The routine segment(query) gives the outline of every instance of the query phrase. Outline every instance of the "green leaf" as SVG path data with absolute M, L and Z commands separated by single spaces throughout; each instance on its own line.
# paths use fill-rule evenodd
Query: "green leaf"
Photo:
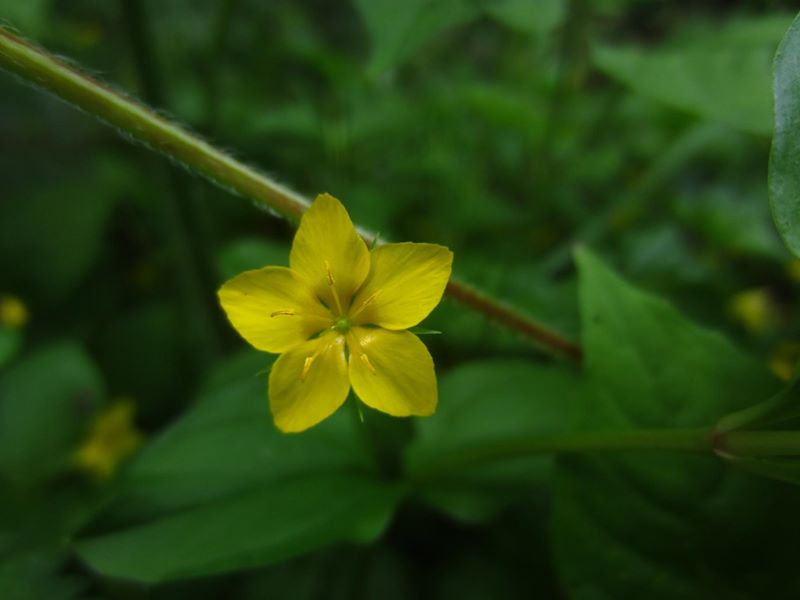
M 273 427 L 266 399 L 266 376 L 255 373 L 245 379 L 224 385 L 227 376 L 214 376 L 210 390 L 184 418 L 149 445 L 134 462 L 121 484 L 121 493 L 98 525 L 111 523 L 113 529 L 78 542 L 77 549 L 81 557 L 103 574 L 141 581 L 154 582 L 252 567 L 297 555 L 340 541 L 366 542 L 377 536 L 387 523 L 403 490 L 380 479 L 370 454 L 345 411 L 341 411 L 310 431 L 297 435 L 283 435 Z
M 463 0 L 410 0 L 403 2 L 392 0 L 354 0 L 363 18 L 368 31 L 372 49 L 368 71 L 374 75 L 398 66 L 424 45 L 450 29 L 467 23 L 478 15 L 478 11 L 472 4 Z
M 217 264 L 218 270 L 223 280 L 231 278 L 244 271 L 261 268 L 267 266 L 288 266 L 289 247 L 285 244 L 258 238 L 241 238 L 227 245 L 219 254 L 217 258 Z
M 566 368 L 549 366 L 518 360 L 509 361 L 491 360 L 466 364 L 440 377 L 440 403 L 435 414 L 418 422 L 418 436 L 408 449 L 407 462 L 411 469 L 455 457 L 496 443 L 562 431 L 566 428 L 583 389 L 577 374 Z M 549 479 L 551 460 L 547 455 L 486 465 L 439 476 L 422 490 L 426 500 L 455 517 L 469 521 L 484 519 L 511 503 L 546 487 Z
M 183 322 L 177 310 L 166 302 L 149 302 L 133 307 L 123 312 L 105 326 L 93 339 L 94 349 L 100 366 L 108 381 L 113 383 L 115 393 L 133 398 L 138 406 L 137 411 L 147 419 L 171 409 L 170 402 L 175 396 L 180 394 L 184 383 L 180 371 L 176 372 L 176 365 L 181 364 L 181 343 L 185 343 Z
M 11 554 L 7 556 L 0 556 L 0 588 L 3 592 L 3 600 L 33 600 L 39 598 L 46 598 L 54 600 L 72 600 L 86 597 L 85 584 L 73 577 L 65 576 L 59 572 L 63 568 L 66 558 L 61 551 L 47 550 L 37 550 Z
M 783 389 L 766 401 L 725 416 L 719 421 L 717 429 L 722 436 L 720 440 L 725 458 L 733 464 L 750 472 L 789 483 L 800 485 L 800 458 L 794 457 L 749 457 L 736 456 L 734 452 L 726 451 L 724 436 L 732 432 L 752 430 L 767 431 L 773 430 L 794 431 L 800 437 L 800 382 L 800 378 L 795 378 Z
M 767 17 L 763 23 L 756 20 L 749 22 L 731 22 L 720 28 L 715 25 L 697 33 L 696 37 L 653 49 L 603 46 L 597 47 L 593 53 L 593 62 L 597 68 L 640 94 L 708 119 L 720 121 L 738 129 L 762 136 L 771 135 L 773 127 L 770 68 L 773 53 L 790 20 L 783 17 Z
M 524 33 L 539 34 L 548 32 L 557 27 L 562 23 L 566 15 L 566 3 L 562 0 L 489 0 L 483 8 L 487 15 L 510 28 Z
M 17 353 L 22 343 L 22 334 L 21 330 L 0 326 L 0 368 L 11 361 Z
M 369 542 L 383 531 L 400 496 L 399 488 L 364 475 L 332 472 L 308 474 L 278 483 L 266 483 L 259 487 L 215 503 L 185 511 L 138 526 L 78 543 L 76 547 L 81 558 L 105 575 L 152 583 L 259 566 L 305 553 L 335 542 Z
M 133 171 L 115 161 L 97 160 L 85 165 L 79 170 L 86 175 L 70 177 L 55 184 L 26 187 L 24 193 L 4 199 L 0 206 L 0 271 L 10 279 L 10 289 L 19 290 L 22 295 L 48 299 L 52 301 L 62 299 L 74 290 L 98 258 L 103 243 L 106 224 L 119 197 L 120 190 L 133 185 Z
M 742 430 L 785 428 L 785 424 L 800 418 L 800 379 L 796 378 L 783 389 L 767 400 L 725 416 L 718 422 L 717 429 L 722 432 Z
M 726 457 L 732 464 L 740 468 L 758 475 L 781 481 L 795 485 L 800 485 L 800 462 L 795 458 L 772 458 L 750 457 Z
M 794 255 L 800 257 L 800 143 L 798 139 L 800 116 L 800 16 L 792 24 L 782 41 L 775 57 L 774 74 L 775 126 L 769 165 L 769 187 L 770 203 L 775 224 L 786 245 Z
M 27 0 L 23 1 L 15 0 L 0 0 L 0 21 L 7 23 L 12 27 L 17 29 L 27 36 L 38 36 L 44 31 L 47 24 L 47 19 L 50 8 L 50 0 Z
M 612 598 L 645 596 L 649 598 L 790 597 L 800 592 L 800 577 L 774 578 L 790 565 L 785 553 L 795 545 L 800 528 L 794 514 L 800 494 L 777 482 L 756 479 L 732 469 L 714 455 L 684 455 L 632 452 L 611 455 L 561 457 L 557 463 L 552 533 L 558 572 L 571 597 L 579 598 Z M 583 404 L 577 423 L 580 429 L 611 430 L 711 427 L 723 414 L 752 404 L 774 392 L 777 386 L 760 365 L 744 355 L 720 335 L 691 323 L 666 302 L 638 290 L 620 279 L 587 250 L 577 252 L 586 374 L 594 388 L 592 400 Z
M 73 343 L 65 342 L 50 347 L 17 364 L 0 377 L 0 472 L 14 482 L 21 485 L 37 482 L 52 475 L 69 464 L 70 457 L 91 417 L 102 402 L 104 393 L 100 375 L 91 360 L 81 347 Z

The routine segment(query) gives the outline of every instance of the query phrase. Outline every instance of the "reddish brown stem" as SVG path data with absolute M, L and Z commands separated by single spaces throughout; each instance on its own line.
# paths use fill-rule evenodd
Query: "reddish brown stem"
M 582 350 L 579 345 L 567 339 L 498 301 L 487 296 L 466 284 L 454 279 L 449 282 L 446 290 L 446 294 L 472 309 L 482 313 L 490 319 L 518 332 L 536 343 L 569 359 L 580 362 L 582 358 Z

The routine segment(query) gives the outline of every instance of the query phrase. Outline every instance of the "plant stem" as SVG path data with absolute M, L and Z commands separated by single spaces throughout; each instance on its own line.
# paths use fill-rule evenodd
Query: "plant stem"
M 735 431 L 719 435 L 715 447 L 716 451 L 724 456 L 728 455 L 736 457 L 787 457 L 800 456 L 800 431 Z
M 410 461 L 408 472 L 413 480 L 435 479 L 452 471 L 459 471 L 493 462 L 549 454 L 595 451 L 643 450 L 702 452 L 711 450 L 713 437 L 708 429 L 687 430 L 637 430 L 618 432 L 582 432 L 545 435 L 514 440 L 505 440 L 487 443 L 463 449 L 456 453 L 443 456 L 441 460 L 424 462 L 420 464 Z
M 152 110 L 80 72 L 74 67 L 17 37 L 7 30 L 0 28 L 0 67 L 13 73 L 26 82 L 44 89 L 120 130 L 125 135 L 196 171 L 225 188 L 265 205 L 285 218 L 297 221 L 310 204 L 304 198 L 231 157 Z
M 25 82 L 44 89 L 120 130 L 122 134 L 135 140 L 202 175 L 224 188 L 256 202 L 285 218 L 297 222 L 309 205 L 309 201 L 293 191 L 238 161 L 150 109 L 134 101 L 91 78 L 71 66 L 0 27 L 0 67 L 13 73 Z M 580 360 L 581 351 L 578 345 L 523 315 L 503 305 L 456 280 L 451 280 L 446 293 L 498 323 L 515 330 L 542 347 L 573 360 Z M 363 231 L 366 238 L 375 237 Z
M 744 431 L 722 432 L 707 428 L 694 429 L 658 430 L 637 430 L 613 432 L 582 432 L 546 435 L 515 440 L 505 440 L 477 445 L 443 457 L 439 460 L 416 462 L 411 458 L 407 465 L 407 472 L 411 479 L 420 482 L 436 479 L 456 472 L 498 461 L 516 459 L 548 454 L 623 451 L 654 451 L 667 452 L 714 453 L 722 457 L 749 457 L 800 456 L 800 431 Z
M 486 295 L 466 284 L 456 280 L 451 280 L 447 285 L 446 294 L 472 309 L 483 314 L 492 320 L 520 333 L 530 339 L 556 353 L 578 363 L 582 358 L 582 350 L 580 346 L 505 305 L 501 302 Z

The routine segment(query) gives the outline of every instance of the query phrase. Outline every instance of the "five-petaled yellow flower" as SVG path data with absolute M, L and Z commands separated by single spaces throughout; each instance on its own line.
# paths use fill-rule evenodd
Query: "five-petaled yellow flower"
M 343 205 L 331 195 L 321 194 L 303 216 L 290 252 L 290 268 L 270 267 L 244 272 L 225 283 L 219 291 L 220 301 L 231 323 L 250 344 L 262 351 L 281 354 L 273 366 L 269 379 L 269 402 L 276 426 L 284 432 L 300 432 L 318 423 L 336 411 L 347 399 L 351 384 L 359 399 L 371 407 L 394 416 L 431 415 L 437 406 L 437 387 L 432 358 L 420 338 L 406 330 L 424 320 L 440 301 L 451 272 L 453 253 L 443 246 L 421 243 L 384 244 L 371 251 L 356 231 Z

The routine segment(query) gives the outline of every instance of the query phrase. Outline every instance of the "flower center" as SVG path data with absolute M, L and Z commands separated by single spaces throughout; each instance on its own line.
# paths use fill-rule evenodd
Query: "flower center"
M 333 329 L 343 334 L 348 332 L 350 328 L 350 322 L 348 318 L 344 317 L 340 317 L 334 322 Z

